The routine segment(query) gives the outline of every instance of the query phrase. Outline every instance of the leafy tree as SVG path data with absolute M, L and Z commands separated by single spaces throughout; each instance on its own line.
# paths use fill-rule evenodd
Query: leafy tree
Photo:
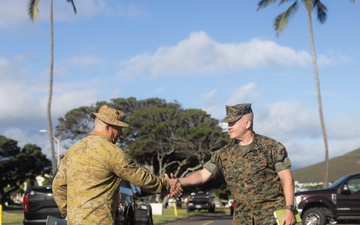
M 56 136 L 63 140 L 69 140 L 70 145 L 88 135 L 92 130 L 93 126 L 93 122 L 90 118 L 90 113 L 96 111 L 96 107 L 92 106 L 81 106 L 81 107 L 73 109 L 66 113 L 65 116 L 58 119 L 59 125 L 57 125 L 56 130 L 57 131 Z M 71 146 L 65 144 L 65 147 L 67 148 Z
M 86 136 L 92 131 L 93 127 L 93 121 L 90 117 L 90 112 L 97 112 L 100 107 L 104 104 L 121 110 L 125 112 L 127 119 L 134 112 L 148 106 L 156 105 L 160 107 L 166 104 L 165 100 L 160 99 L 156 98 L 151 98 L 144 100 L 137 100 L 133 97 L 125 99 L 126 98 L 117 98 L 113 99 L 109 102 L 104 101 L 96 102 L 94 106 L 82 106 L 78 108 L 70 110 L 65 116 L 58 119 L 59 124 L 56 128 L 56 136 L 63 140 L 68 140 L 68 145 L 65 144 L 65 147 L 69 147 L 77 141 Z M 119 145 L 124 146 L 124 142 L 120 141 Z
M 53 23 L 53 0 L 49 0 L 50 6 L 50 61 L 49 82 L 49 90 L 47 108 L 47 109 L 48 130 L 51 149 L 52 161 L 52 170 L 54 174 L 56 170 L 55 150 L 53 137 L 54 138 L 52 126 L 51 111 L 52 98 L 53 88 L 53 78 L 54 56 L 54 44 Z M 39 13 L 38 10 L 38 6 L 40 2 L 40 0 L 30 0 L 29 3 L 29 10 L 28 12 L 30 17 L 32 21 L 36 21 L 38 17 Z M 74 12 L 77 13 L 76 8 L 74 3 L 73 0 L 66 0 L 72 4 Z
M 51 161 L 47 159 L 45 155 L 41 153 L 41 148 L 35 145 L 31 144 L 26 144 L 22 150 L 17 145 L 17 141 L 0 136 L 0 182 L 0 194 L 2 198 L 2 203 L 8 199 L 11 193 L 16 191 L 20 189 L 21 185 L 27 180 L 34 180 L 36 176 L 51 172 Z
M 325 23 L 327 16 L 327 9 L 325 5 L 319 0 L 301 0 L 307 12 L 308 25 L 310 36 L 310 43 L 312 51 L 312 56 L 314 72 L 316 85 L 318 105 L 319 109 L 319 113 L 325 148 L 325 162 L 324 177 L 323 186 L 324 188 L 328 186 L 328 177 L 329 157 L 329 153 L 327 136 L 325 124 L 322 107 L 321 93 L 320 86 L 320 82 L 317 65 L 316 52 L 315 48 L 313 31 L 312 22 L 312 12 L 316 9 L 317 18 L 320 23 Z M 276 35 L 280 35 L 280 34 L 288 23 L 289 18 L 297 12 L 298 8 L 299 0 L 293 0 L 289 8 L 280 14 L 275 18 L 274 24 L 274 28 L 276 32 Z M 260 0 L 258 3 L 258 9 L 265 8 L 272 4 L 276 3 L 276 0 Z M 279 0 L 279 5 L 290 2 L 283 0 Z M 355 0 L 350 0 L 351 2 L 355 2 Z
M 182 110 L 179 104 L 173 103 L 167 103 L 164 107 L 150 106 L 135 112 L 129 118 L 130 127 L 125 130 L 125 135 L 129 137 L 133 134 L 133 138 L 126 139 L 130 155 L 153 173 L 162 177 L 166 174 L 172 172 L 177 177 L 182 177 L 201 168 L 206 161 L 210 159 L 212 151 L 216 150 L 223 146 L 227 141 L 227 137 L 218 125 L 218 121 L 212 118 L 202 110 L 194 109 Z

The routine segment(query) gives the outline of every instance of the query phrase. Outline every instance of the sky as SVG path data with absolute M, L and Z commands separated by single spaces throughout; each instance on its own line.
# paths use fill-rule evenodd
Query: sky
M 186 109 L 195 108 L 204 110 L 213 117 L 220 120 L 225 117 L 225 105 L 233 105 L 241 103 L 251 103 L 255 115 L 254 132 L 274 138 L 286 146 L 294 169 L 305 167 L 324 161 L 325 151 L 323 136 L 321 129 L 306 11 L 301 2 L 298 11 L 291 19 L 282 34 L 277 36 L 273 28 L 273 19 L 290 5 L 272 5 L 257 12 L 257 1 L 242 1 L 236 0 L 218 1 L 158 0 L 154 1 L 140 0 L 127 1 L 119 0 L 74 0 L 78 14 L 74 14 L 71 4 L 64 1 L 54 1 L 54 79 L 52 107 L 53 128 L 58 124 L 57 119 L 64 116 L 71 109 L 113 99 L 134 97 L 138 100 L 156 97 L 171 102 L 177 101 Z M 47 134 L 39 131 L 47 128 L 47 105 L 49 86 L 49 1 L 40 1 L 38 21 L 34 23 L 29 18 L 27 1 L 2 0 L 3 6 L 0 11 L 0 135 L 16 140 L 20 148 L 29 143 L 39 145 L 50 160 L 50 146 Z M 321 91 L 321 96 L 329 147 L 330 159 L 360 148 L 360 106 L 359 102 L 360 66 L 360 2 L 353 4 L 348 1 L 322 1 L 329 8 L 326 23 L 321 24 L 313 13 L 313 27 Z M 61 145 L 60 154 L 67 150 Z

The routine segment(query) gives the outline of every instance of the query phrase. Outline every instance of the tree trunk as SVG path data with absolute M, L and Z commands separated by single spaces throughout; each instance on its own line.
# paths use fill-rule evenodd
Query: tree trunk
M 322 107 L 321 92 L 320 87 L 320 83 L 317 66 L 316 55 L 315 46 L 314 42 L 312 24 L 311 11 L 308 11 L 308 23 L 310 36 L 310 40 L 312 52 L 312 56 L 316 86 L 318 103 L 320 119 L 323 136 L 325 148 L 325 164 L 324 175 L 323 186 L 325 189 L 328 185 L 328 177 L 329 157 L 329 153 L 327 137 L 326 129 L 324 119 Z
M 54 138 L 52 126 L 51 111 L 52 96 L 53 88 L 53 80 L 54 52 L 54 45 L 53 24 L 53 0 L 50 0 L 50 61 L 49 82 L 49 88 L 48 99 L 47 110 L 48 130 L 51 149 L 51 153 L 52 171 L 53 175 L 55 174 L 57 166 L 55 159 Z

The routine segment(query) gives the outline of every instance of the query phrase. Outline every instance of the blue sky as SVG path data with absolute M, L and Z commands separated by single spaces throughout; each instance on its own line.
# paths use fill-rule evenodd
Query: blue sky
M 294 169 L 324 161 L 324 145 L 320 124 L 306 13 L 302 4 L 282 34 L 277 38 L 272 26 L 275 16 L 288 7 L 273 5 L 257 12 L 257 1 L 240 1 L 236 0 L 220 1 L 156 1 L 74 0 L 79 13 L 74 15 L 71 5 L 64 1 L 54 1 L 55 66 L 54 70 L 53 123 L 57 126 L 57 119 L 73 108 L 115 98 L 135 97 L 139 100 L 154 97 L 165 99 L 169 102 L 177 101 L 185 108 L 199 108 L 211 114 L 214 118 L 221 119 L 225 116 L 225 106 L 241 103 L 252 103 L 255 116 L 255 132 L 275 138 L 287 147 Z M 48 136 L 38 130 L 47 129 L 46 114 L 49 66 L 49 1 L 42 0 L 39 8 L 40 16 L 36 23 L 31 22 L 27 13 L 27 0 L 22 4 L 12 0 L 3 0 L 4 7 L 0 7 L 0 134 L 18 141 L 20 147 L 27 143 L 38 144 L 49 157 Z M 328 9 L 328 17 L 325 24 L 321 24 L 313 17 L 313 25 L 325 120 L 329 142 L 330 158 L 337 157 L 360 147 L 359 93 L 360 49 L 358 42 L 360 34 L 360 3 L 352 4 L 348 1 L 323 1 Z

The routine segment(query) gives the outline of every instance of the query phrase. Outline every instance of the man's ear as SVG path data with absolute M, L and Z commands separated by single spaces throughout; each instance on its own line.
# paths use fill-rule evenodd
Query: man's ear
M 248 129 L 251 127 L 251 120 L 246 120 L 245 124 L 245 128 Z
M 109 132 L 110 130 L 110 125 L 108 124 L 106 124 L 105 127 L 106 132 Z

